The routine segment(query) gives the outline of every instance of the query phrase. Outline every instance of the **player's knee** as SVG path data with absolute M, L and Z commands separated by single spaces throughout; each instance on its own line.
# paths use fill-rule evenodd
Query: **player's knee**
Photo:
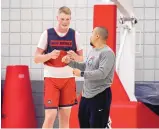
M 71 111 L 71 108 L 70 107 L 66 109 L 60 109 L 59 112 L 59 116 L 64 119 L 69 119 Z
M 45 113 L 45 120 L 49 121 L 53 121 L 55 118 L 57 114 L 57 110 L 53 109 L 54 110 L 46 110 Z

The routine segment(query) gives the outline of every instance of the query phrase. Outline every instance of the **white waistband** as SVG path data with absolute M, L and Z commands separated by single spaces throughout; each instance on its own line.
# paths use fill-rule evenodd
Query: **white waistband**
M 62 67 L 53 67 L 45 65 L 44 66 L 44 77 L 48 77 L 59 78 L 67 78 L 74 77 L 73 74 L 73 69 L 72 68 L 68 66 Z

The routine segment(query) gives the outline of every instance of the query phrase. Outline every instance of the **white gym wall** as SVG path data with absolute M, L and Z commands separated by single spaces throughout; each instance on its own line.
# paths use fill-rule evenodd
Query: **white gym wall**
M 71 27 L 79 31 L 81 35 L 81 42 L 83 45 L 84 50 L 84 54 L 86 57 L 89 47 L 89 40 L 92 29 L 93 23 L 93 5 L 99 1 L 97 0 L 1 0 L 1 13 L 2 17 L 1 26 L 1 39 L 2 37 L 1 44 L 1 64 L 1 80 L 5 79 L 6 66 L 11 65 L 24 64 L 29 66 L 31 80 L 43 80 L 43 66 L 40 64 L 34 64 L 33 59 L 34 53 L 39 39 L 42 32 L 49 27 L 56 25 L 56 15 L 57 9 L 61 6 L 65 5 L 71 8 L 72 12 L 72 20 Z M 136 54 L 136 63 L 135 81 L 159 81 L 159 0 L 133 0 L 133 6 L 136 14 L 139 19 L 136 30 L 142 32 L 141 37 L 138 31 L 135 43 L 139 44 L 140 38 L 141 38 L 141 52 Z M 119 46 L 119 30 L 117 27 L 117 49 Z M 137 52 L 139 45 L 136 46 Z

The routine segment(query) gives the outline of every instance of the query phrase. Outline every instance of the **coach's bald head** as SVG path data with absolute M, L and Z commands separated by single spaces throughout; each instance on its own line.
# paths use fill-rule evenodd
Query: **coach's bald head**
M 102 43 L 101 42 L 105 44 L 106 41 L 108 37 L 108 30 L 104 27 L 95 27 L 92 33 L 91 40 L 90 38 L 91 42 L 91 45 L 94 46 L 98 43 Z

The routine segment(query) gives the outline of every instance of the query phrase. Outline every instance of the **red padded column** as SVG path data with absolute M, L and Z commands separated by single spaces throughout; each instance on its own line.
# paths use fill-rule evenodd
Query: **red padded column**
M 35 128 L 37 127 L 37 123 L 36 118 L 35 111 L 32 94 L 31 84 L 29 75 L 29 71 L 28 66 L 16 65 L 18 66 L 8 66 L 6 72 L 6 78 L 4 88 L 3 105 L 2 109 L 2 113 L 4 116 L 2 119 L 2 128 Z
M 109 32 L 108 40 L 107 41 L 107 45 L 111 47 L 115 53 L 116 51 L 116 21 L 117 13 L 117 9 L 116 5 L 95 5 L 94 8 L 93 26 L 93 28 L 97 27 L 98 26 L 102 26 L 107 28 Z
M 116 29 L 117 13 L 117 9 L 116 5 L 112 4 L 108 4 L 104 5 L 95 5 L 94 8 L 93 26 L 93 28 L 94 28 L 98 26 L 102 26 L 107 28 L 108 30 L 109 35 L 106 44 L 113 49 L 113 50 L 116 54 Z M 127 94 L 117 74 L 115 73 L 114 79 L 113 83 L 111 87 L 113 94 L 112 98 L 113 102 L 118 101 L 129 101 L 128 95 Z

